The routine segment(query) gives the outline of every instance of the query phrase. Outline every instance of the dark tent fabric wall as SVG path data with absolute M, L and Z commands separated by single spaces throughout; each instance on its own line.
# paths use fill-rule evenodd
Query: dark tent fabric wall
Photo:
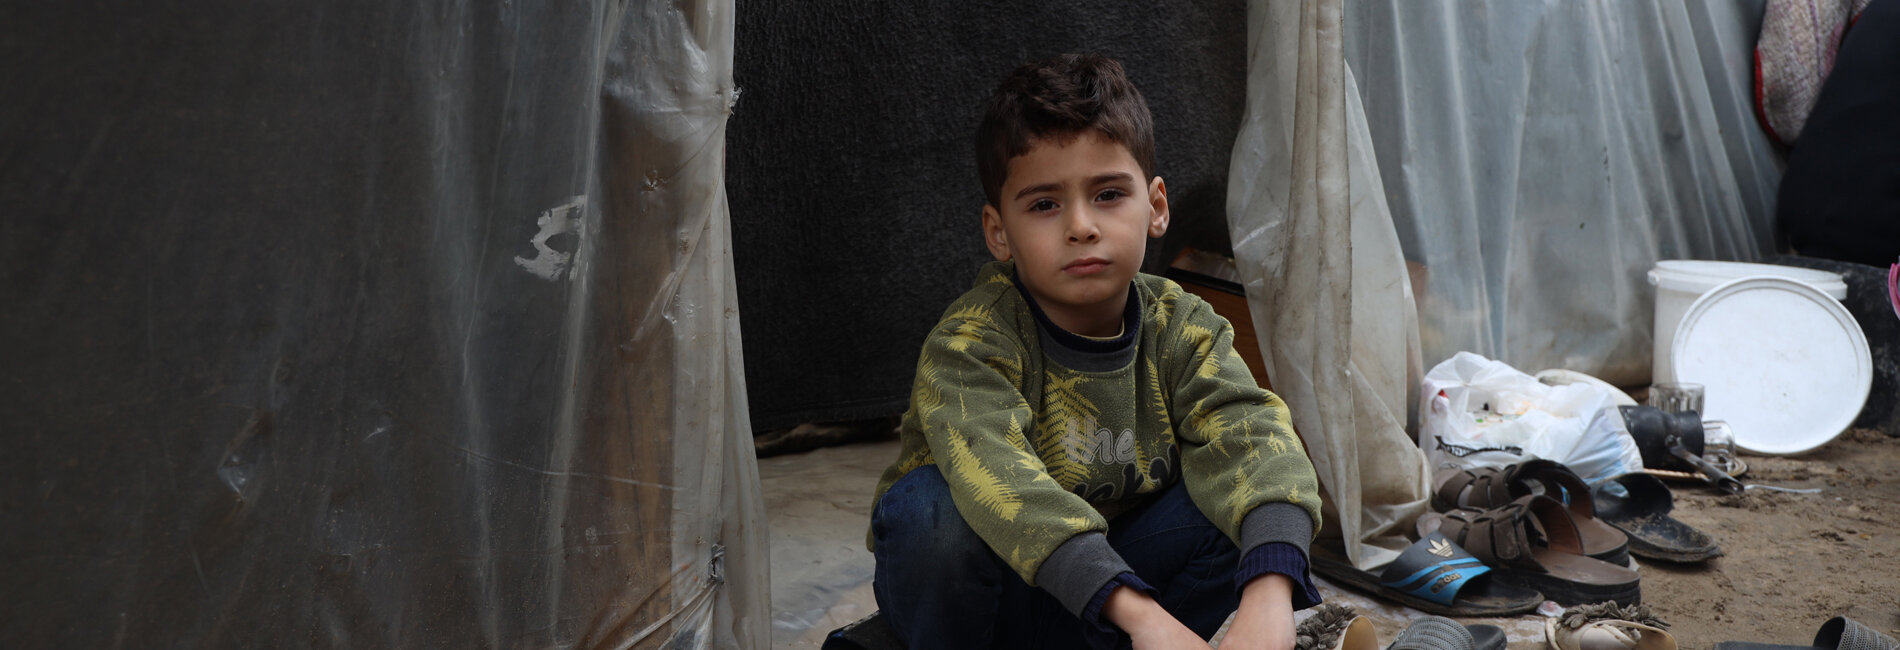
M 731 2 L 626 3 L 10 3 L 0 10 L 0 143 L 0 420 L 8 451 L 0 460 L 0 647 L 763 647 L 768 620 L 763 523 L 746 419 L 719 152 L 731 97 Z
M 1805 255 L 1880 267 L 1893 264 L 1900 253 L 1900 134 L 1900 85 L 1892 82 L 1900 76 L 1900 3 L 1887 0 L 1870 4 L 1843 36 L 1833 67 L 1812 108 L 1800 137 L 1789 154 L 1787 172 L 1779 189 L 1777 219 L 1794 249 Z
M 921 338 L 949 302 L 968 288 L 980 263 L 989 259 L 977 226 L 983 200 L 975 172 L 972 140 L 981 104 L 1004 74 L 1023 62 L 1072 51 L 1092 51 L 1120 59 L 1144 94 L 1156 119 L 1157 171 L 1166 180 L 1174 219 L 1169 237 L 1149 252 L 1147 270 L 1159 271 L 1183 244 L 1222 251 L 1227 246 L 1224 212 L 1229 160 L 1245 100 L 1246 5 L 1229 2 L 1121 3 L 883 2 L 855 1 L 822 3 L 740 2 L 734 75 L 742 94 L 731 121 L 728 170 L 752 422 L 761 430 L 825 421 L 896 415 L 905 408 Z

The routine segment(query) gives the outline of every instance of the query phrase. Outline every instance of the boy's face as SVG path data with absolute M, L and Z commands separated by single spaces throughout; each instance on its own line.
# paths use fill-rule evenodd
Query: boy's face
M 998 260 L 1015 260 L 1018 276 L 1044 310 L 1064 328 L 1084 335 L 1115 335 L 1131 281 L 1143 262 L 1146 239 L 1165 234 L 1169 218 L 1163 180 L 1145 181 L 1143 171 L 1125 147 L 1087 130 L 1062 144 L 1049 139 L 1035 141 L 1027 153 L 1010 159 L 997 206 L 984 206 L 983 220 L 986 244 Z

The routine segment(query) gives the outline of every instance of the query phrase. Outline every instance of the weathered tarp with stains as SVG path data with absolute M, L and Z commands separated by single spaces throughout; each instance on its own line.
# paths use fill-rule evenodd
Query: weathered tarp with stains
M 745 405 L 721 153 L 732 101 L 730 0 L 614 3 L 8 3 L 0 17 L 0 247 L 0 589 L 0 647 L 765 647 L 768 615 L 763 525 Z

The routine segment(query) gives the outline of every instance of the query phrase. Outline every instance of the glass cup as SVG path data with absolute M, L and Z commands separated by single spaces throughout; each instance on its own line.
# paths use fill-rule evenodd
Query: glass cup
M 1649 405 L 1668 413 L 1687 411 L 1694 411 L 1699 414 L 1703 413 L 1704 395 L 1704 386 L 1698 383 L 1659 383 L 1652 386 L 1649 395 Z
M 1732 474 L 1740 469 L 1735 455 L 1736 449 L 1732 430 L 1726 422 L 1721 420 L 1705 420 L 1703 424 L 1704 446 L 1703 457 L 1718 468 Z

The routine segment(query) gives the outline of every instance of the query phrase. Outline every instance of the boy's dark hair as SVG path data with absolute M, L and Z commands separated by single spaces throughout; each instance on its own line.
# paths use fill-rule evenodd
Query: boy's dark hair
M 1090 129 L 1128 149 L 1148 181 L 1154 177 L 1154 151 L 1152 118 L 1142 95 L 1127 78 L 1121 65 L 1111 58 L 1086 54 L 1066 54 L 1047 60 L 1024 64 L 1011 73 L 993 92 L 976 135 L 976 154 L 978 171 L 988 204 L 1001 208 L 1000 196 L 1010 158 L 1025 154 L 1037 138 L 1066 142 Z

